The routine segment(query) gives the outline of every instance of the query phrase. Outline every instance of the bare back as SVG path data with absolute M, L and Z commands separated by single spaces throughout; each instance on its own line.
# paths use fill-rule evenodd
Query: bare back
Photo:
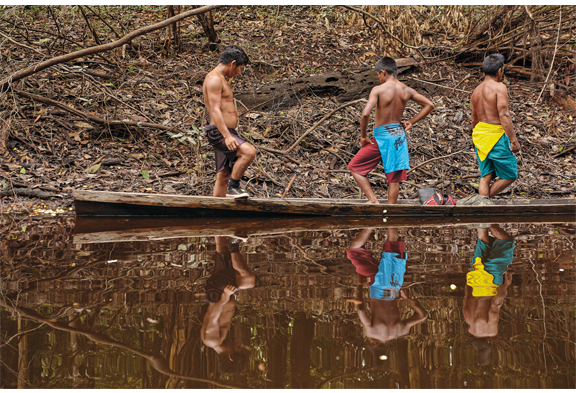
M 471 98 L 471 107 L 473 118 L 476 117 L 477 122 L 482 122 L 490 124 L 501 124 L 500 113 L 498 106 L 500 100 L 501 104 L 505 100 L 507 108 L 507 90 L 504 84 L 493 80 L 484 80 L 474 91 Z
M 400 123 L 407 103 L 415 93 L 415 91 L 397 80 L 394 80 L 383 84 L 374 88 L 371 94 L 377 94 L 377 102 L 375 116 L 375 125 L 376 127 L 387 124 Z
M 238 117 L 235 105 L 233 99 L 233 93 L 231 88 L 224 77 L 216 67 L 206 75 L 203 86 L 203 91 L 206 107 L 210 116 L 210 124 L 218 124 L 215 120 L 220 113 L 226 125 L 230 130 L 236 128 L 238 124 Z

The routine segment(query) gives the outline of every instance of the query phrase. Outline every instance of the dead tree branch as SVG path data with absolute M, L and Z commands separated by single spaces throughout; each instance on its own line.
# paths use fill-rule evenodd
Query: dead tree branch
M 49 67 L 81 57 L 105 52 L 131 42 L 134 38 L 168 26 L 174 23 L 191 16 L 205 13 L 214 9 L 221 7 L 220 5 L 210 5 L 184 12 L 173 17 L 158 23 L 138 29 L 132 32 L 120 39 L 107 44 L 100 45 L 52 58 L 35 65 L 19 71 L 7 77 L 0 81 L 0 97 L 4 94 L 10 85 L 26 77 L 34 74 Z

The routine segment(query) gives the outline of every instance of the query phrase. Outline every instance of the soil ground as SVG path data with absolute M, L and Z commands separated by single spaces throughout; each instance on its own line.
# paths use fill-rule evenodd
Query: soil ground
M 162 124 L 165 129 L 102 125 L 9 92 L 0 99 L 0 111 L 4 120 L 0 155 L 0 209 L 3 213 L 50 214 L 73 210 L 72 191 L 76 189 L 195 195 L 211 195 L 215 174 L 213 152 L 200 131 L 206 120 L 201 88 L 204 75 L 217 64 L 219 50 L 209 52 L 208 41 L 196 18 L 181 23 L 182 46 L 179 52 L 167 46 L 167 28 L 136 39 L 130 47 L 55 66 L 21 81 L 16 89 L 50 98 L 99 117 Z M 359 121 L 363 103 L 354 104 L 335 113 L 305 138 L 289 155 L 278 155 L 262 148 L 285 150 L 325 115 L 342 104 L 329 95 L 308 94 L 300 96 L 298 105 L 264 111 L 253 110 L 240 118 L 240 129 L 244 137 L 258 148 L 257 158 L 241 182 L 254 197 L 280 197 L 295 174 L 296 178 L 286 197 L 363 198 L 346 165 L 359 148 Z M 336 15 L 325 15 L 326 7 L 229 7 L 213 13 L 221 47 L 232 43 L 245 48 L 252 62 L 243 75 L 230 82 L 234 91 L 253 91 L 269 83 L 282 82 L 309 75 L 333 72 L 355 73 L 372 69 L 379 56 L 370 30 L 348 25 Z M 424 60 L 408 52 L 405 57 L 413 56 L 420 64 L 399 75 L 400 79 L 431 99 L 437 108 L 408 133 L 411 170 L 401 187 L 400 198 L 417 198 L 417 189 L 430 186 L 459 198 L 475 193 L 480 176 L 471 141 L 469 96 L 483 76 L 478 68 L 464 68 L 445 55 Z M 556 105 L 546 90 L 537 104 L 543 81 L 530 82 L 524 77 L 510 73 L 504 78 L 509 90 L 512 118 L 522 149 L 518 156 L 520 178 L 499 198 L 575 198 L 576 114 Z M 54 36 L 58 46 L 39 45 L 37 50 L 10 42 L 4 42 L 2 78 L 43 58 L 79 49 Z M 119 7 L 117 16 L 127 31 L 167 18 L 164 7 Z M 31 43 L 41 42 L 55 27 L 41 7 L 32 7 L 27 39 Z M 67 23 L 64 35 L 86 47 L 95 44 L 82 23 Z M 381 165 L 369 177 L 379 199 L 386 199 L 387 185 Z M 21 189 L 46 192 L 41 198 L 23 196 Z M 408 118 L 417 112 L 418 106 L 410 103 L 404 115 Z M 104 28 L 100 38 L 111 41 L 117 38 Z

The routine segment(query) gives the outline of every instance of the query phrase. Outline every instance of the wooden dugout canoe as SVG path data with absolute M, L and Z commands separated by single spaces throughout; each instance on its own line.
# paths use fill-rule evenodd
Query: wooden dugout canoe
M 196 217 L 214 218 L 221 217 L 233 218 L 246 217 L 252 218 L 261 217 L 298 216 L 365 217 L 459 217 L 482 216 L 503 216 L 568 215 L 576 216 L 576 198 L 541 200 L 516 199 L 512 200 L 493 200 L 497 205 L 485 206 L 422 206 L 418 200 L 399 200 L 399 205 L 367 204 L 362 201 L 345 199 L 297 198 L 260 198 L 238 199 L 177 195 L 75 190 L 73 193 L 76 215 L 80 217 L 148 216 Z

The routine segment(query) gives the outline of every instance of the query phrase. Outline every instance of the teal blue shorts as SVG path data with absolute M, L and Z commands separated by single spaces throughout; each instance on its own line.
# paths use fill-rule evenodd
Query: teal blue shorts
M 475 149 L 482 177 L 491 173 L 494 172 L 497 177 L 501 179 L 506 179 L 510 180 L 518 178 L 517 163 L 517 159 L 511 151 L 510 148 L 510 141 L 507 135 L 504 133 L 492 149 L 484 161 L 480 161 L 476 147 Z

